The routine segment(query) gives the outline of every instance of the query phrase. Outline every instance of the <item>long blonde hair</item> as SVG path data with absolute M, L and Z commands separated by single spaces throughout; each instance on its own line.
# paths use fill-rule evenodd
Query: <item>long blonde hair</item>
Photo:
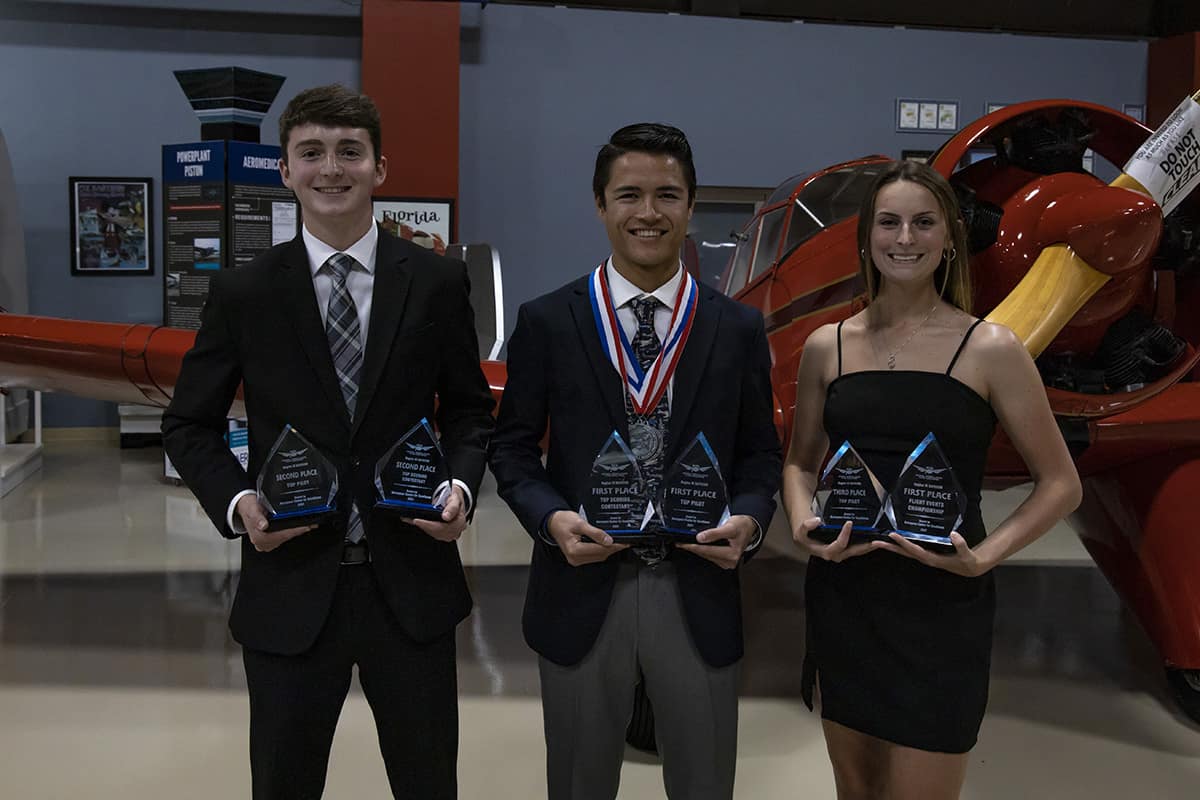
M 895 162 L 878 175 L 864 199 L 859 212 L 857 235 L 859 250 L 859 270 L 866 286 L 868 302 L 874 300 L 878 293 L 882 277 L 871 257 L 870 242 L 877 196 L 885 186 L 898 181 L 910 181 L 927 189 L 936 199 L 949 232 L 950 250 L 943 253 L 942 260 L 934 274 L 935 286 L 943 299 L 967 313 L 971 313 L 973 298 L 966 230 L 954 190 L 942 175 L 927 165 L 919 162 L 905 160 Z

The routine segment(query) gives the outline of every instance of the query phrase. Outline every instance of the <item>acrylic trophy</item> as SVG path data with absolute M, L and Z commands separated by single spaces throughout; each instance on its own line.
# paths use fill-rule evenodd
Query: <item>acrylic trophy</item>
M 698 532 L 720 526 L 730 516 L 726 486 L 716 457 L 705 435 L 701 431 L 664 474 L 659 512 L 659 520 L 666 538 L 693 543 Z
M 642 543 L 658 541 L 657 531 L 648 526 L 653 516 L 648 495 L 648 488 L 636 459 L 618 432 L 613 431 L 594 460 L 578 513 L 590 524 L 607 532 L 617 543 Z
M 886 499 L 884 511 L 893 529 L 901 535 L 920 544 L 953 548 L 949 535 L 961 526 L 967 505 L 967 500 L 954 471 L 941 449 L 933 433 L 929 433 L 908 456 L 893 489 Z
M 821 525 L 809 533 L 810 537 L 827 543 L 835 540 L 846 522 L 852 523 L 852 533 L 866 538 L 881 539 L 887 536 L 879 530 L 886 494 L 879 481 L 849 441 L 844 441 L 829 461 L 821 475 L 813 501 L 813 513 L 822 519 Z
M 437 437 L 426 418 L 422 418 L 399 439 L 378 462 L 375 470 L 376 509 L 406 518 L 440 520 L 446 500 L 452 491 L 451 476 Z
M 286 425 L 272 447 L 257 479 L 257 493 L 268 520 L 267 531 L 272 531 L 315 524 L 336 515 L 335 501 L 339 485 L 336 467 L 314 446 L 290 425 Z

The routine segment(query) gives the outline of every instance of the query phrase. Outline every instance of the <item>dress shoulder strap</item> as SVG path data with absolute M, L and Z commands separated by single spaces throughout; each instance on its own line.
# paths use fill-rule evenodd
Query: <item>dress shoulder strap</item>
M 984 320 L 978 318 L 968 329 L 964 335 L 946 370 L 946 375 L 950 375 L 958 359 L 965 347 L 972 333 Z
M 837 374 L 839 378 L 842 374 L 842 341 L 841 337 L 842 327 L 845 320 L 838 321 L 837 330 L 837 363 L 838 367 Z

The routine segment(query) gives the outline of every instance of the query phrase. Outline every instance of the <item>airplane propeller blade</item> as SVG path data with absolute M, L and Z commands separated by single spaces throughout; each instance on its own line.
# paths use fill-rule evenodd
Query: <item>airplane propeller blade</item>
M 1110 278 L 1106 275 L 1090 266 L 1066 244 L 1057 244 L 1044 248 L 1024 277 L 1002 302 L 986 316 L 988 321 L 1006 325 L 1020 337 L 1033 357 L 1037 358 L 1075 314 Z

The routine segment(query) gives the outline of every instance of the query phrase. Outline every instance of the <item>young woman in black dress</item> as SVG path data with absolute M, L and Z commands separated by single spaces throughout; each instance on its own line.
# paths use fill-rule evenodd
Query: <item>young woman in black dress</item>
M 808 338 L 799 367 L 794 429 L 783 478 L 783 498 L 796 542 L 810 554 L 806 581 L 807 653 L 803 674 L 805 700 L 811 705 L 814 683 L 820 698 L 823 727 L 840 800 L 935 800 L 958 797 L 987 701 L 995 594 L 992 568 L 1048 530 L 1078 504 L 1081 492 L 1077 474 L 1049 407 L 1037 369 L 1021 341 L 1008 328 L 973 317 L 966 237 L 953 190 L 942 176 L 922 163 L 897 162 L 880 175 L 859 212 L 858 241 L 869 306 L 842 323 L 823 326 Z M 886 489 L 893 486 L 910 451 L 932 431 L 969 499 L 962 525 L 951 536 L 953 551 L 931 551 L 893 533 L 886 541 L 863 541 L 844 526 L 831 545 L 808 535 L 820 525 L 811 502 L 828 449 L 849 440 Z M 1025 461 L 1034 484 L 1028 498 L 988 535 L 978 507 L 986 455 L 998 420 Z

